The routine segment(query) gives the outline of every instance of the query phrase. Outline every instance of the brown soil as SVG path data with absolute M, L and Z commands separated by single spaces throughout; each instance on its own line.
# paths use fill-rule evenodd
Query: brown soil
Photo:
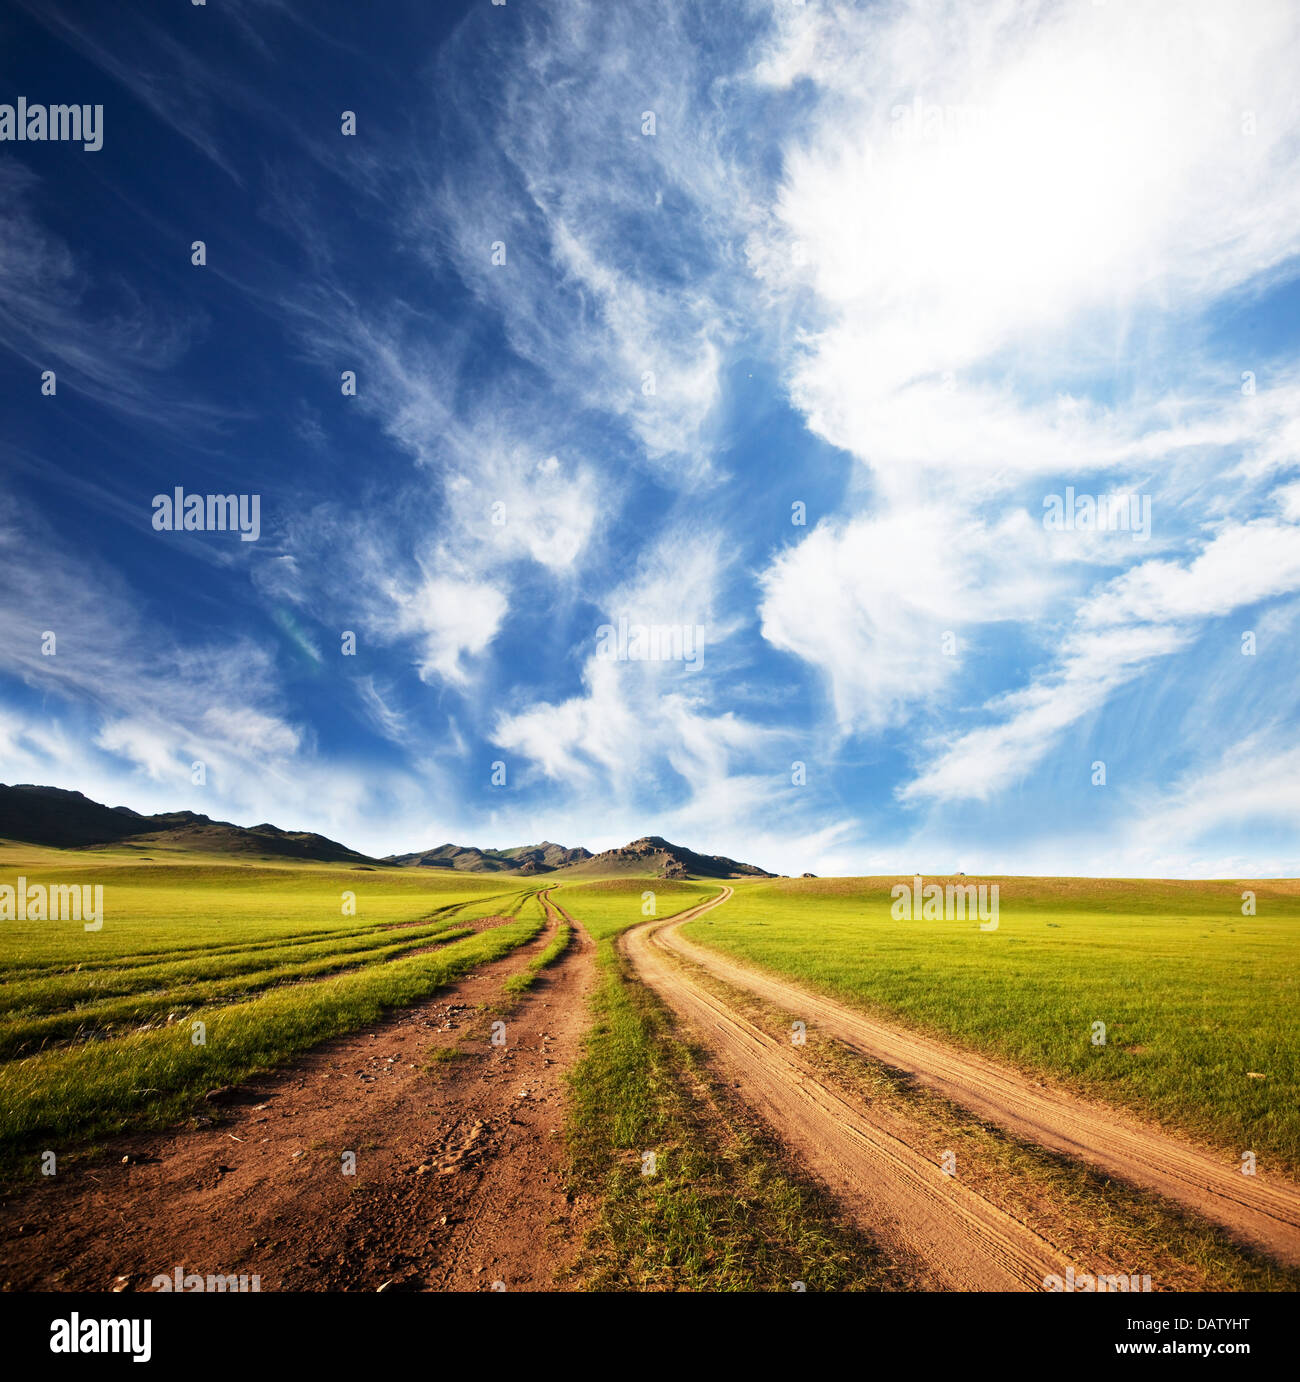
M 1046 1274 L 1064 1274 L 1068 1263 L 1047 1241 L 949 1176 L 904 1141 L 905 1127 L 885 1126 L 880 1117 L 849 1101 L 834 1086 L 811 1073 L 786 1044 L 773 1038 L 692 979 L 666 952 L 664 923 L 653 922 L 626 932 L 621 942 L 639 975 L 666 1003 L 688 1020 L 715 1058 L 738 1080 L 740 1094 L 761 1114 L 804 1166 L 824 1182 L 850 1217 L 889 1250 L 926 1263 L 932 1276 L 924 1285 L 941 1290 L 996 1290 L 1041 1289 Z M 673 919 L 675 926 L 728 899 L 730 888 L 718 898 Z
M 581 1052 L 595 949 L 579 927 L 566 952 L 521 999 L 503 1001 L 502 982 L 525 969 L 555 933 L 555 913 L 548 908 L 548 926 L 537 940 L 362 1033 L 328 1042 L 289 1068 L 223 1094 L 212 1103 L 212 1126 L 114 1140 L 100 1156 L 8 1194 L 0 1208 L 0 1283 L 6 1289 L 148 1290 L 158 1274 L 260 1275 L 262 1290 L 539 1290 L 559 1287 L 580 1243 L 586 1210 L 567 1201 L 563 1181 L 565 1072 Z M 491 1045 L 490 1026 L 504 1020 L 506 1045 Z M 344 1152 L 355 1152 L 355 1175 L 343 1174 Z
M 1290 1263 L 1300 1260 L 1300 1189 L 1286 1182 L 1239 1175 L 1224 1157 L 1205 1152 L 1117 1111 L 1082 1101 L 987 1059 L 895 1027 L 738 963 L 681 938 L 679 926 L 731 896 L 728 888 L 718 899 L 664 922 L 653 922 L 625 934 L 622 943 L 640 975 L 668 1004 L 690 1020 L 716 1057 L 740 1079 L 740 1090 L 865 1228 L 930 1262 L 939 1285 L 950 1288 L 1041 1289 L 1045 1274 L 1065 1274 L 1066 1258 L 1029 1228 L 941 1173 L 939 1166 L 909 1146 L 907 1125 L 849 1098 L 802 1063 L 791 1046 L 766 1034 L 697 982 L 670 952 L 792 1014 L 874 1060 L 911 1075 L 920 1083 L 1026 1140 L 1078 1157 L 1140 1187 L 1156 1190 Z M 1095 1270 L 1126 1271 L 1120 1264 Z

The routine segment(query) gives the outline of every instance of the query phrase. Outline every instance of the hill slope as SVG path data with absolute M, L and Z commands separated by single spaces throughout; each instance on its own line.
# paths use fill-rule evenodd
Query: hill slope
M 685 878 L 773 877 L 763 869 L 722 856 L 702 855 L 657 836 L 646 836 L 625 846 L 594 855 L 584 847 L 567 847 L 550 841 L 498 850 L 451 844 L 377 860 L 313 832 L 287 831 L 267 822 L 247 828 L 190 811 L 143 815 L 125 807 L 108 807 L 74 791 L 45 786 L 0 784 L 0 838 L 59 848 L 89 848 L 124 844 L 144 848 L 181 848 L 214 853 L 273 856 L 326 862 L 373 863 L 468 872 L 508 873 L 525 876 L 561 871 L 582 876 L 628 875 Z
M 711 878 L 770 877 L 775 876 L 757 867 L 722 856 L 701 855 L 685 847 L 672 844 L 661 837 L 649 836 L 637 840 L 621 848 L 605 851 L 565 870 L 570 875 L 604 876 L 621 874 L 670 878 Z
M 447 868 L 459 871 L 486 872 L 542 873 L 590 859 L 591 853 L 582 847 L 568 848 L 546 840 L 537 845 L 513 847 L 505 850 L 480 849 L 476 847 L 445 844 L 434 849 L 386 857 L 383 862 L 401 866 Z
M 127 842 L 145 846 L 160 845 L 224 853 L 253 854 L 322 861 L 373 862 L 369 857 L 316 833 L 285 831 L 267 822 L 250 828 L 211 819 L 205 815 L 188 811 L 142 815 L 126 807 L 109 807 L 94 801 L 79 792 L 27 784 L 11 786 L 0 784 L 0 838 L 62 848 L 82 848 Z

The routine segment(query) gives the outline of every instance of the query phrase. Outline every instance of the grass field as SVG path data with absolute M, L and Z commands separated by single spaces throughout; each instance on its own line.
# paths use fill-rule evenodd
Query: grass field
M 889 887 L 899 879 L 738 881 L 734 899 L 683 928 L 691 939 L 880 1015 L 989 1053 L 1088 1095 L 1134 1109 L 1231 1152 L 1255 1151 L 1260 1167 L 1300 1174 L 1300 884 L 1292 880 L 1251 883 L 1002 878 L 978 881 L 999 883 L 999 925 L 986 933 L 974 920 L 894 920 Z M 1256 916 L 1242 915 L 1244 889 L 1256 893 Z M 1105 1023 L 1105 1045 L 1092 1042 L 1096 1022 Z
M 541 973 L 554 964 L 563 956 L 572 939 L 572 929 L 567 922 L 561 922 L 556 928 L 555 935 L 538 957 L 529 964 L 526 970 L 507 979 L 502 987 L 507 994 L 521 994 L 527 992 L 534 984 Z
M 643 894 L 653 892 L 661 918 L 717 895 L 719 883 L 637 878 L 517 877 L 111 849 L 70 852 L 0 844 L 0 882 L 103 884 L 104 927 L 89 933 L 77 920 L 0 922 L 0 1168 L 10 1180 L 30 1177 L 43 1150 L 69 1153 L 114 1133 L 172 1126 L 201 1110 L 205 1094 L 290 1062 L 322 1041 L 366 1026 L 538 936 L 546 920 L 537 892 L 547 887 L 597 943 L 597 983 L 584 1055 L 570 1073 L 569 1172 L 575 1190 L 600 1208 L 578 1275 L 592 1287 L 676 1289 L 905 1288 L 909 1265 L 883 1256 L 792 1163 L 734 1091 L 719 1082 L 667 1008 L 635 976 L 615 942 L 643 919 Z M 735 897 L 684 928 L 694 940 L 881 1015 L 989 1053 L 1085 1094 L 1129 1107 L 1237 1154 L 1252 1149 L 1262 1169 L 1300 1173 L 1300 883 L 1255 883 L 1256 915 L 1242 915 L 1243 884 L 997 878 L 998 929 L 982 932 L 977 919 L 899 921 L 891 913 L 891 879 L 735 881 Z M 1030 1187 L 1015 1214 L 1034 1215 L 1034 1192 L 1086 1223 L 1109 1213 L 1109 1238 L 1131 1246 L 1134 1261 L 1170 1253 L 1217 1288 L 1276 1283 L 1265 1269 L 1238 1259 L 1211 1233 L 1175 1222 L 1137 1196 L 1107 1198 L 1083 1168 L 1063 1168 L 852 1062 L 836 1076 L 876 1103 L 889 1098 L 938 1146 L 979 1147 L 995 1181 Z M 571 959 L 572 929 L 563 922 L 501 991 L 517 1004 L 549 967 Z M 470 923 L 488 916 L 508 919 L 476 933 Z
M 569 1133 L 576 1187 L 600 1202 L 600 1219 L 580 1270 L 592 1289 L 789 1290 L 797 1279 L 810 1290 L 869 1289 L 901 1285 L 898 1273 L 865 1238 L 835 1223 L 836 1215 L 821 1191 L 790 1178 L 774 1148 L 757 1135 L 755 1125 L 711 1094 L 700 1062 L 657 999 L 632 977 L 616 946 L 617 935 L 646 919 L 641 909 L 643 891 L 655 891 L 658 916 L 674 915 L 718 893 L 717 884 L 641 879 L 615 879 L 562 887 L 555 897 L 597 941 L 599 984 L 593 1000 L 594 1021 L 584 1058 L 571 1073 L 572 1104 Z M 647 1154 L 653 1154 L 652 1174 L 644 1174 Z
M 478 963 L 497 957 L 536 935 L 544 922 L 535 882 L 424 871 L 236 860 L 172 853 L 145 862 L 136 851 L 111 849 L 73 854 L 14 845 L 0 847 L 0 883 L 99 883 L 104 887 L 104 926 L 90 933 L 77 921 L 5 921 L 0 989 L 0 1155 L 9 1163 L 21 1149 L 162 1124 L 182 1116 L 207 1092 L 283 1062 L 320 1041 L 370 1023 L 386 1009 L 411 1004 Z M 491 914 L 515 919 L 476 935 L 464 922 Z

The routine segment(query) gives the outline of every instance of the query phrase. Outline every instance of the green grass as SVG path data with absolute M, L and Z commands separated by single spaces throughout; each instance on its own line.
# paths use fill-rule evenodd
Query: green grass
M 162 1126 L 183 1116 L 209 1091 L 281 1064 L 325 1039 L 368 1025 L 388 1010 L 418 1001 L 470 969 L 536 937 L 544 923 L 535 885 L 403 870 L 308 864 L 258 865 L 175 852 L 151 865 L 124 851 L 63 852 L 13 845 L 0 847 L 0 882 L 90 882 L 104 885 L 104 928 L 87 933 L 78 921 L 5 922 L 0 935 L 0 1156 L 10 1170 L 18 1153 L 35 1146 L 61 1146 L 124 1130 Z M 465 922 L 491 914 L 515 918 L 477 934 Z M 355 915 L 342 911 L 343 892 L 356 895 Z M 206 1024 L 204 1043 L 193 1041 L 194 1022 Z
M 810 1290 L 905 1288 L 907 1269 L 884 1261 L 866 1238 L 838 1224 L 824 1193 L 787 1173 L 759 1125 L 718 1094 L 694 1051 L 680 1038 L 664 1008 L 627 970 L 614 941 L 620 932 L 641 921 L 641 892 L 654 889 L 660 916 L 689 908 L 717 892 L 713 885 L 629 879 L 562 888 L 556 898 L 597 940 L 599 982 L 592 1001 L 594 1021 L 583 1058 L 571 1074 L 572 1104 L 568 1131 L 574 1188 L 600 1202 L 599 1216 L 578 1271 L 592 1289 L 793 1290 L 797 1281 Z M 642 1174 L 646 1152 L 654 1153 L 654 1174 Z
M 506 992 L 512 994 L 522 994 L 532 987 L 540 973 L 553 964 L 563 955 L 571 940 L 572 930 L 567 922 L 560 922 L 555 935 L 537 958 L 530 963 L 524 971 L 507 979 L 502 987 Z
M 1283 1266 L 1233 1240 L 1226 1231 L 1159 1196 L 1112 1179 L 1106 1172 L 1008 1133 L 915 1082 L 907 1073 L 890 1069 L 811 1029 L 800 1053 L 801 1062 L 880 1119 L 904 1119 L 910 1145 L 938 1166 L 946 1152 L 955 1154 L 961 1183 L 1053 1242 L 1067 1245 L 1075 1264 L 1108 1262 L 1134 1264 L 1162 1291 L 1295 1291 L 1300 1285 L 1300 1270 Z M 696 983 L 714 993 L 776 1039 L 786 1041 L 795 1015 L 726 982 L 686 959 L 682 965 Z
M 999 883 L 999 929 L 982 933 L 976 921 L 894 920 L 888 878 L 739 883 L 733 900 L 682 928 L 689 938 L 868 1011 L 996 1056 L 1086 1095 L 1134 1109 L 1235 1155 L 1253 1149 L 1261 1169 L 1300 1173 L 1300 885 L 1293 881 L 1245 883 L 1000 878 L 925 881 Z M 1255 891 L 1257 915 L 1242 916 L 1242 891 Z M 1091 1042 L 1094 1022 L 1106 1023 L 1106 1045 Z
M 75 1004 L 72 1008 L 36 1016 L 6 1016 L 0 1023 L 0 1061 L 41 1049 L 53 1042 L 111 1035 L 123 1027 L 136 1029 L 185 1019 L 202 1018 L 211 1005 L 230 1002 L 284 983 L 298 983 L 338 971 L 380 964 L 434 944 L 442 945 L 474 933 L 472 928 L 457 927 L 454 922 L 445 922 L 437 927 L 412 930 L 410 942 L 345 949 L 319 959 L 238 973 L 233 977 L 161 985 L 155 991 Z
M 47 972 L 37 979 L 14 978 L 0 986 L 0 1023 L 13 1021 L 16 1017 L 63 1012 L 73 1006 L 97 1002 L 107 998 L 154 992 L 188 992 L 194 987 L 224 979 L 255 981 L 258 977 L 281 972 L 291 975 L 312 972 L 314 963 L 322 959 L 350 963 L 369 955 L 399 952 L 439 936 L 456 925 L 454 918 L 410 927 L 373 929 L 363 935 L 271 946 L 258 945 L 179 960 L 120 967 L 112 962 L 100 962 Z

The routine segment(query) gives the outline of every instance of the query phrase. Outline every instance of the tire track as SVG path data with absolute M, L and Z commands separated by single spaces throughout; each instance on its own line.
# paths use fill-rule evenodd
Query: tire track
M 474 1159 L 472 1188 L 463 1196 L 451 1251 L 432 1282 L 435 1290 L 554 1289 L 553 1273 L 575 1249 L 561 1245 L 563 1239 L 578 1237 L 560 1188 L 559 1167 L 563 1152 L 558 1126 L 545 1135 L 541 1125 L 563 1122 L 564 1074 L 576 1057 L 586 1029 L 586 996 L 592 975 L 594 943 L 553 901 L 554 885 L 537 893 L 548 922 L 541 939 L 549 945 L 562 921 L 571 923 L 571 944 L 539 978 L 537 986 L 520 996 L 508 1020 L 513 1033 L 523 1021 L 533 1059 L 523 1070 L 515 1067 L 512 1053 L 521 1050 L 517 1036 L 501 1054 L 505 1065 L 499 1075 L 508 1101 L 490 1122 L 480 1102 L 474 1105 L 476 1124 L 485 1133 Z M 551 1010 L 553 1016 L 542 1018 L 541 1009 Z M 507 1093 L 521 1085 L 517 1096 Z
M 53 1178 L 14 1186 L 0 1196 L 0 1290 L 105 1290 L 125 1278 L 131 1291 L 148 1291 L 155 1274 L 183 1264 L 187 1271 L 256 1274 L 268 1290 L 483 1290 L 498 1278 L 510 1289 L 552 1289 L 577 1253 L 584 1210 L 565 1198 L 563 1125 L 566 1071 L 580 1053 L 589 1018 L 586 999 L 593 979 L 592 945 L 581 931 L 560 960 L 506 1010 L 509 1044 L 493 1045 L 480 1028 L 501 1002 L 504 981 L 523 972 L 556 932 L 555 913 L 542 898 L 549 922 L 538 936 L 404 1009 L 388 1013 L 358 1031 L 323 1042 L 300 1058 L 239 1088 L 202 1127 L 123 1136 Z M 456 1047 L 461 1058 L 433 1067 L 434 1057 Z
M 1244 1177 L 1234 1163 L 1116 1111 L 1043 1086 L 997 1062 L 879 1020 L 851 1007 L 745 966 L 680 936 L 679 926 L 726 900 L 725 895 L 686 915 L 671 918 L 655 932 L 654 943 L 672 950 L 719 978 L 798 1016 L 865 1056 L 908 1075 L 944 1097 L 1021 1138 L 1084 1161 L 1134 1185 L 1171 1199 L 1225 1228 L 1236 1237 L 1290 1265 L 1300 1265 L 1300 1187 L 1258 1174 Z
M 739 1081 L 745 1099 L 767 1118 L 785 1142 L 829 1185 L 856 1220 L 877 1238 L 924 1262 L 938 1289 L 1041 1290 L 1045 1276 L 1065 1273 L 1067 1260 L 1053 1245 L 943 1172 L 939 1166 L 803 1067 L 789 1050 L 697 984 L 668 957 L 662 937 L 669 930 L 728 899 L 731 888 L 720 897 L 665 922 L 652 922 L 625 933 L 620 943 L 641 979 L 671 1008 L 686 1018 Z

